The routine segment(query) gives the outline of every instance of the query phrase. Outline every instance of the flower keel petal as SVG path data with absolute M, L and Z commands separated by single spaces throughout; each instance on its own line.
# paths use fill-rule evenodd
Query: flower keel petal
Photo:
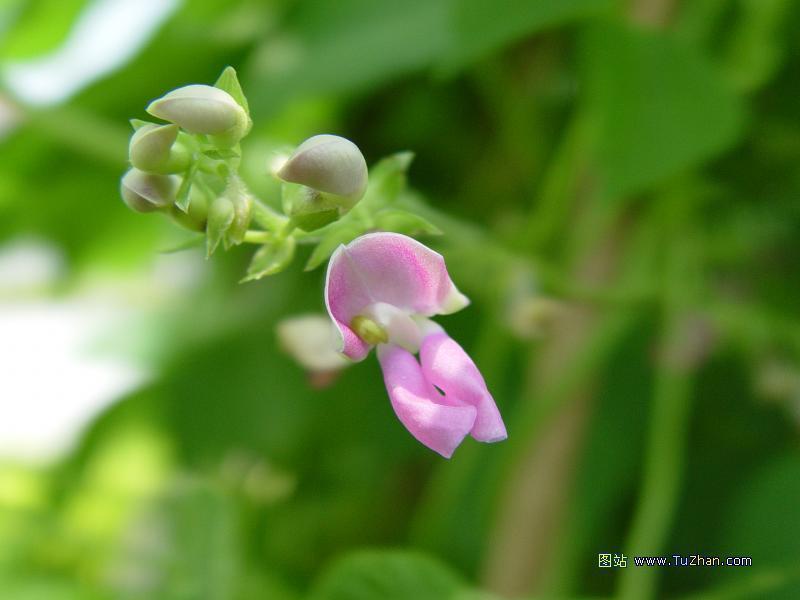
M 506 429 L 498 409 L 478 369 L 470 357 L 455 341 L 442 331 L 427 336 L 423 341 L 420 352 L 421 368 L 427 380 L 445 392 L 445 396 L 475 407 L 477 411 L 475 422 L 470 434 L 477 440 L 485 442 L 496 442 L 507 438 Z
M 378 349 L 378 356 L 383 372 L 385 384 L 393 407 L 399 419 L 417 440 L 446 458 L 450 458 L 463 439 L 472 430 L 476 417 L 476 408 L 444 397 L 426 380 L 421 368 L 415 357 L 405 349 L 391 345 L 381 345 Z

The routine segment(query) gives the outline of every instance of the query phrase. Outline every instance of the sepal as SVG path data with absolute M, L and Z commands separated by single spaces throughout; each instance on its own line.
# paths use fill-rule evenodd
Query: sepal
M 257 280 L 267 276 L 281 272 L 289 265 L 294 255 L 295 247 L 295 241 L 293 237 L 289 236 L 284 238 L 271 241 L 263 245 L 254 255 L 248 268 L 246 277 L 241 280 L 241 283 Z
M 225 236 L 235 219 L 235 208 L 233 203 L 228 197 L 223 195 L 215 199 L 209 207 L 206 231 L 207 238 L 206 245 L 207 257 L 211 256 Z

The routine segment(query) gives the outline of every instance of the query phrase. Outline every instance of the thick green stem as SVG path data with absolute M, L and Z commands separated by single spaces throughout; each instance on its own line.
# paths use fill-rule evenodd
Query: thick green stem
M 663 368 L 659 373 L 656 381 L 644 469 L 644 477 L 638 505 L 626 547 L 629 560 L 634 556 L 649 556 L 663 554 L 679 497 L 686 452 L 686 441 L 693 379 L 687 374 Z M 618 597 L 640 600 L 656 597 L 658 570 L 631 566 L 621 572 Z
M 690 205 L 681 196 L 660 198 L 665 205 L 672 205 L 674 231 L 671 236 L 672 243 L 667 249 L 663 303 L 663 333 L 650 418 L 640 495 L 625 549 L 630 561 L 635 556 L 648 556 L 664 554 L 679 501 L 686 458 L 694 374 L 704 355 L 703 348 L 698 349 L 698 339 L 692 335 L 687 316 L 691 309 L 693 285 L 697 283 L 698 256 L 686 228 L 690 220 L 682 211 Z M 618 598 L 634 600 L 656 598 L 659 570 L 632 566 L 620 572 Z

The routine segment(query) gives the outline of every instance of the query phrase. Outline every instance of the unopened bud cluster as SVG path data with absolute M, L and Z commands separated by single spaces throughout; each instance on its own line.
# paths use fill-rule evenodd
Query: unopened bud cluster
M 248 104 L 234 70 L 228 66 L 213 86 L 194 84 L 178 88 L 152 101 L 145 110 L 158 121 L 131 121 L 134 129 L 129 146 L 130 168 L 121 179 L 121 197 L 136 212 L 166 214 L 183 227 L 203 234 L 208 256 L 221 245 L 226 248 L 245 242 L 261 245 L 253 257 L 245 281 L 280 272 L 292 261 L 297 243 L 319 243 L 319 247 L 310 256 L 307 268 L 316 267 L 340 244 L 368 230 L 387 228 L 406 233 L 437 231 L 422 218 L 392 206 L 403 186 L 411 154 L 401 152 L 377 165 L 376 183 L 361 210 L 352 210 L 368 192 L 368 168 L 363 155 L 354 143 L 337 135 L 314 135 L 274 161 L 268 171 L 281 182 L 281 195 L 268 204 L 254 197 L 239 174 L 242 152 L 240 142 L 253 128 Z
M 166 212 L 185 228 L 208 233 L 209 239 L 208 248 L 211 253 L 222 240 L 226 246 L 242 242 L 251 220 L 252 199 L 238 176 L 239 142 L 250 130 L 251 122 L 246 102 L 233 69 L 228 67 L 214 86 L 202 85 L 189 85 L 172 91 L 150 103 L 146 110 L 151 115 L 167 123 L 132 120 L 134 131 L 129 144 L 129 159 L 132 167 L 121 179 L 121 195 L 127 206 L 139 212 Z

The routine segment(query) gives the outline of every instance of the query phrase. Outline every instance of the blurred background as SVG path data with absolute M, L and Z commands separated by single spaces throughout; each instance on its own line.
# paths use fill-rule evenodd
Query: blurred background
M 800 598 L 800 276 L 800 3 L 792 0 L 239 0 L 1 0 L 0 13 L 0 597 L 11 599 L 314 599 L 693 598 Z M 264 161 L 271 151 L 322 132 L 342 134 L 360 145 L 369 163 L 402 149 L 417 154 L 408 176 L 419 211 L 445 232 L 422 240 L 444 254 L 453 278 L 474 304 L 440 321 L 476 360 L 505 417 L 509 441 L 485 446 L 468 439 L 448 462 L 414 441 L 394 416 L 373 357 L 321 382 L 279 348 L 275 325 L 298 313 L 321 313 L 324 269 L 303 273 L 303 257 L 279 276 L 239 286 L 252 249 L 239 247 L 205 261 L 201 251 L 165 252 L 185 239 L 168 220 L 130 212 L 119 199 L 119 178 L 126 168 L 128 118 L 144 118 L 147 102 L 180 85 L 212 82 L 229 63 L 238 69 L 256 123 L 244 146 L 247 182 L 269 202 L 277 198 Z M 636 568 L 633 555 L 752 556 L 751 567 Z M 598 568 L 598 553 L 626 555 L 628 567 Z

